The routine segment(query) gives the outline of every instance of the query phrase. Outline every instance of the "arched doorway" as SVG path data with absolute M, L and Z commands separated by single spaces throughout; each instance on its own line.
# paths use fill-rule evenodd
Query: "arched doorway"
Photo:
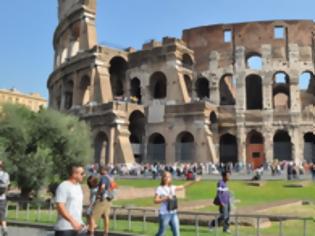
M 261 110 L 263 107 L 262 85 L 262 80 L 260 76 L 253 74 L 246 77 L 246 97 L 247 109 L 250 110 Z
M 95 148 L 95 159 L 94 157 L 95 163 L 99 163 L 104 162 L 102 163 L 108 164 L 109 162 L 108 152 L 109 150 L 109 141 L 107 135 L 103 132 L 99 132 L 96 137 L 94 142 Z
M 304 160 L 308 162 L 309 163 L 313 162 L 314 164 L 315 162 L 315 137 L 314 133 L 309 132 L 304 135 Z
M 186 132 L 186 131 L 179 134 L 176 139 L 176 148 L 175 153 L 176 157 L 176 161 L 181 162 L 191 162 L 194 160 L 195 156 L 195 144 L 193 135 L 189 132 Z
M 286 111 L 290 108 L 290 81 L 289 77 L 286 73 L 282 72 L 278 72 L 274 74 L 273 79 L 273 106 L 275 110 Z
M 233 76 L 230 74 L 228 74 L 221 77 L 219 87 L 220 93 L 220 105 L 235 105 L 235 92 L 236 94 L 235 84 L 233 80 Z
M 130 88 L 131 86 L 130 92 L 131 96 L 137 99 L 137 103 L 140 104 L 141 104 L 141 97 L 142 99 L 141 92 L 141 83 L 139 79 L 137 78 L 133 78 L 130 83 Z
M 210 113 L 210 130 L 214 132 L 217 132 L 218 130 L 218 121 L 216 113 L 213 111 Z
M 264 138 L 263 138 L 262 134 L 254 130 L 249 133 L 248 132 L 246 144 L 247 162 L 253 164 L 251 165 L 255 168 L 260 168 L 265 162 L 264 142 Z
M 124 96 L 124 90 L 125 84 L 126 72 L 128 68 L 127 62 L 122 58 L 120 57 L 114 57 L 110 62 L 110 68 L 109 68 L 111 87 L 112 87 L 112 91 L 114 98 L 114 99 L 120 97 Z
M 129 139 L 132 146 L 133 152 L 135 159 L 140 164 L 143 160 L 143 138 L 145 134 L 145 118 L 144 114 L 140 111 L 135 111 L 133 112 L 132 112 L 129 118 L 129 127 L 130 135 Z
M 231 162 L 234 163 L 238 162 L 238 155 L 237 140 L 235 136 L 230 134 L 225 134 L 220 137 L 220 162 L 223 163 L 227 163 Z
M 283 160 L 291 161 L 292 159 L 292 148 L 291 139 L 287 131 L 283 130 L 278 130 L 274 136 L 273 140 L 274 144 L 273 143 L 274 155 L 274 159 L 276 159 L 280 161 L 285 161 Z
M 196 92 L 199 99 L 210 98 L 210 96 L 209 81 L 205 78 L 204 77 L 202 78 L 197 79 L 195 86 L 196 88 Z
M 80 103 L 81 105 L 85 105 L 90 102 L 90 78 L 87 76 L 85 76 L 81 79 L 80 84 Z
M 192 97 L 192 83 L 191 79 L 188 75 L 184 75 L 184 79 L 187 91 L 189 96 Z
M 184 54 L 182 58 L 182 64 L 184 68 L 191 70 L 193 66 L 193 61 L 190 55 L 188 54 Z
M 165 153 L 165 141 L 164 137 L 160 134 L 158 133 L 154 133 L 149 137 L 148 144 L 148 161 L 152 163 L 156 162 L 159 163 L 164 163 L 166 162 Z
M 160 72 L 156 72 L 154 73 L 153 73 L 150 79 L 150 91 L 153 99 L 162 99 L 166 98 L 167 94 L 167 79 L 164 73 Z
M 67 110 L 71 108 L 73 104 L 73 92 L 74 84 L 72 80 L 68 81 L 67 81 L 65 85 L 65 94 L 64 92 L 65 99 L 64 108 Z

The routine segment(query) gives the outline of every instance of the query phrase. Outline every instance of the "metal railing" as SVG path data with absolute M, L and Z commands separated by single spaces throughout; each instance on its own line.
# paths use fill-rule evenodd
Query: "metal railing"
M 278 232 L 276 235 L 281 236 L 285 236 L 284 229 L 284 225 L 285 221 L 293 220 L 301 222 L 303 226 L 300 236 L 306 236 L 313 232 L 308 230 L 308 226 L 313 220 L 312 218 L 284 216 L 267 215 L 245 214 L 231 214 L 230 216 L 231 226 L 233 230 L 233 235 L 237 236 L 241 236 L 241 232 L 240 227 L 242 226 L 251 225 L 255 232 L 254 236 L 262 236 L 262 225 L 265 220 L 278 223 Z M 8 209 L 10 212 L 8 220 L 21 221 L 32 223 L 52 223 L 56 220 L 57 214 L 53 203 L 33 202 L 8 202 Z M 127 222 L 127 232 L 133 232 L 133 223 L 138 223 L 142 224 L 142 231 L 145 235 L 147 231 L 149 222 L 157 222 L 158 213 L 158 209 L 129 207 L 113 206 L 111 214 L 112 222 L 111 221 L 113 231 L 118 230 L 118 222 L 122 220 Z M 178 213 L 180 217 L 181 225 L 188 225 L 193 227 L 196 236 L 199 236 L 202 227 L 208 227 L 208 223 L 211 219 L 215 220 L 215 226 L 213 230 L 214 235 L 219 236 L 219 222 L 218 221 L 219 213 L 198 212 L 186 211 L 179 211 Z M 97 225 L 101 225 L 99 221 Z M 248 223 L 250 220 L 251 224 Z

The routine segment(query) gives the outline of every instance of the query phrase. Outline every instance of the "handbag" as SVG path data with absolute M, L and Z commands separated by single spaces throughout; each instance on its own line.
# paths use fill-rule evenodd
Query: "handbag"
M 173 190 L 170 190 L 170 194 L 173 197 L 167 200 L 167 210 L 169 211 L 173 211 L 178 209 L 178 203 L 177 198 L 174 192 L 173 194 L 171 191 Z
M 173 211 L 178 209 L 178 203 L 177 198 L 178 197 L 174 196 L 170 199 L 168 199 L 167 204 L 167 210 L 169 211 Z

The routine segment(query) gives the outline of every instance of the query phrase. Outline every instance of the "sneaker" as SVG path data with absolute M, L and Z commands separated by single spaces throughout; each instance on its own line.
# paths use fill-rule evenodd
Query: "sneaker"
M 223 230 L 223 233 L 227 234 L 231 234 L 231 231 L 229 230 Z

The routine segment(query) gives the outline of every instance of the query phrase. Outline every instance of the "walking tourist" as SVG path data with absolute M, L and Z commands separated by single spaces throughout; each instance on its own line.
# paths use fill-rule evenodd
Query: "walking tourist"
M 2 230 L 2 234 L 3 236 L 7 236 L 8 235 L 7 228 L 6 216 L 7 210 L 6 195 L 8 188 L 10 184 L 10 179 L 9 175 L 4 169 L 4 165 L 3 161 L 0 161 L 0 222 Z
M 69 176 L 68 180 L 63 181 L 58 187 L 56 193 L 56 205 L 58 213 L 58 218 L 57 222 L 55 226 L 55 236 L 76 236 L 85 231 L 85 227 L 82 220 L 83 198 L 83 192 L 80 184 L 83 179 L 85 174 L 84 169 L 81 165 L 77 164 L 73 164 L 69 166 L 68 172 Z
M 228 233 L 230 233 L 229 228 L 229 222 L 231 206 L 229 189 L 227 184 L 228 180 L 229 182 L 230 172 L 224 171 L 222 173 L 222 180 L 220 180 L 217 184 L 217 193 L 213 203 L 218 206 L 219 206 L 219 214 L 220 212 L 219 218 L 214 220 L 209 223 L 209 227 L 211 231 L 216 225 L 217 224 L 221 225 L 219 224 L 223 223 L 223 232 Z
M 111 201 L 113 200 L 114 196 L 114 189 L 116 188 L 114 180 L 108 174 L 107 167 L 103 166 L 100 169 L 100 175 L 101 175 L 98 187 L 97 197 L 96 201 L 89 224 L 89 234 L 90 236 L 94 235 L 94 228 L 99 219 L 102 217 L 104 218 L 104 236 L 108 236 L 109 230 L 109 225 L 110 221 L 109 218 L 111 206 Z
M 160 204 L 159 215 L 159 228 L 158 232 L 155 236 L 163 236 L 169 224 L 170 225 L 173 236 L 180 236 L 180 231 L 179 220 L 177 212 L 178 206 L 177 204 L 176 191 L 180 191 L 192 184 L 194 182 L 188 182 L 184 185 L 176 186 L 172 184 L 172 176 L 170 172 L 165 171 L 162 175 L 161 180 L 160 186 L 156 189 L 154 201 L 155 204 Z M 195 181 L 199 181 L 198 177 Z

